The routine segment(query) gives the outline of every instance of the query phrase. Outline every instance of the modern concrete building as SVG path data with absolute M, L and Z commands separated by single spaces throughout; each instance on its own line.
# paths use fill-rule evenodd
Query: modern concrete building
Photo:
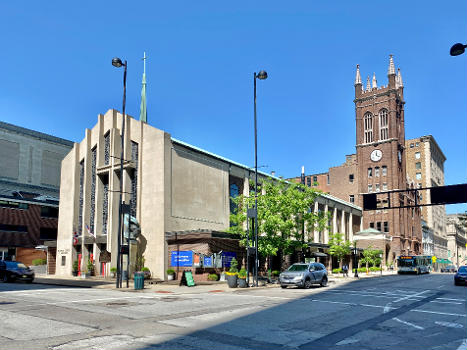
M 29 265 L 34 258 L 45 257 L 45 253 L 34 248 L 39 245 L 49 244 L 50 263 L 55 261 L 55 241 L 57 233 L 58 205 L 61 161 L 74 144 L 70 141 L 0 121 L 0 257 L 7 259 L 16 259 Z M 53 263 L 49 267 L 53 273 Z
M 446 227 L 447 237 L 448 259 L 454 263 L 457 267 L 467 264 L 467 254 L 466 250 L 467 238 L 467 234 L 465 224 L 465 214 L 447 214 L 447 223 Z M 459 219 L 463 218 L 464 220 Z
M 444 186 L 444 164 L 446 158 L 441 149 L 432 135 L 428 135 L 413 139 L 406 140 L 405 144 L 406 152 L 407 175 L 416 182 L 416 188 L 426 188 L 431 187 Z M 447 238 L 446 233 L 446 217 L 445 206 L 441 205 L 434 206 L 422 206 L 422 217 L 433 231 L 436 243 L 438 242 L 435 254 L 438 258 L 446 259 L 448 256 L 447 248 L 444 244 Z M 430 204 L 430 196 L 424 191 L 420 191 L 421 196 L 420 198 L 421 204 Z
M 199 266 L 200 255 L 209 255 L 229 252 L 241 255 L 244 250 L 233 237 L 225 234 L 230 224 L 230 197 L 249 193 L 249 181 L 254 178 L 254 171 L 243 165 L 175 139 L 165 132 L 127 116 L 125 120 L 124 157 L 124 173 L 120 174 L 121 129 L 122 115 L 114 110 L 110 110 L 104 115 L 99 115 L 97 124 L 91 129 L 86 129 L 84 139 L 75 145 L 62 162 L 58 239 L 57 274 L 70 275 L 72 271 L 72 262 L 81 256 L 84 262 L 92 255 L 98 273 L 106 275 L 110 266 L 116 266 L 119 192 L 120 181 L 123 180 L 123 198 L 130 206 L 130 214 L 140 222 L 141 232 L 137 246 L 130 248 L 131 264 L 135 264 L 134 257 L 142 257 L 154 277 L 165 279 L 166 271 L 183 251 L 185 261 L 182 267 L 193 268 Z M 331 230 L 307 233 L 313 240 L 310 244 L 310 252 L 326 252 L 330 231 L 345 232 L 348 237 L 361 228 L 361 208 L 331 196 L 325 194 L 316 201 L 313 210 L 333 213 L 330 222 Z M 196 270 L 195 279 L 202 279 L 202 271 Z M 73 232 L 79 237 L 73 245 Z M 264 173 L 259 173 L 260 177 L 271 177 Z M 213 266 L 210 259 L 205 265 Z M 105 255 L 105 262 L 100 261 Z

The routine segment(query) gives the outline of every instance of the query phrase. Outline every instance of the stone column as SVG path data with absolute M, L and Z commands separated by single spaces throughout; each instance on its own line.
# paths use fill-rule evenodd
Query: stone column
M 337 209 L 335 206 L 333 209 L 332 230 L 332 233 L 336 233 L 338 232 L 337 215 Z
M 314 243 L 320 243 L 319 240 L 319 232 L 316 226 L 315 225 L 313 232 L 313 239 Z M 314 214 L 317 214 L 318 212 L 319 205 L 318 202 L 315 202 L 314 205 Z
M 329 229 L 327 225 L 326 226 L 324 230 L 324 244 L 328 244 L 329 238 Z M 325 204 L 325 216 L 327 219 L 328 212 L 328 208 L 329 210 L 328 204 Z
M 348 236 L 346 232 L 345 217 L 345 212 L 343 209 L 341 212 L 341 233 L 343 233 L 344 237 L 345 240 L 346 238 L 347 240 Z
M 349 241 L 352 242 L 353 242 L 353 215 L 350 211 L 349 216 Z

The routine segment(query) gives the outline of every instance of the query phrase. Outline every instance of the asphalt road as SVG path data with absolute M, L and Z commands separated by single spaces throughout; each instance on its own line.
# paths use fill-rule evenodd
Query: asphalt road
M 467 349 L 467 326 L 466 309 L 467 287 L 454 287 L 452 274 L 433 274 L 420 276 L 408 275 L 366 279 L 324 288 L 317 287 L 307 290 L 291 288 L 284 290 L 277 288 L 238 290 L 234 292 L 203 292 L 163 294 L 152 291 L 140 292 L 129 292 L 101 289 L 57 287 L 35 284 L 0 284 L 0 349 L 44 349 L 57 350 L 80 349 L 249 349 L 412 349 Z

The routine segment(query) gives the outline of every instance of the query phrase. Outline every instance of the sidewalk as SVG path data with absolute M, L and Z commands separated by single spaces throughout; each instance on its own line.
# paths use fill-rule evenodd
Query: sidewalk
M 144 289 L 137 292 L 152 292 L 164 294 L 181 294 L 204 293 L 231 292 L 272 288 L 279 288 L 280 284 L 265 284 L 265 285 L 248 289 L 236 288 L 229 288 L 226 282 L 198 282 L 194 287 L 180 286 L 179 281 L 161 282 L 157 283 L 150 281 L 145 281 Z M 117 290 L 124 292 L 135 291 L 133 279 L 129 281 L 129 288 L 126 288 L 126 280 L 122 284 L 123 288 L 116 288 L 116 283 L 115 279 L 106 279 L 99 277 L 84 278 L 78 277 L 65 277 L 61 276 L 57 277 L 53 275 L 38 275 L 33 283 L 68 287 L 87 288 L 93 288 Z M 351 282 L 360 279 L 381 277 L 384 276 L 397 275 L 396 271 L 383 271 L 383 274 L 379 273 L 359 273 L 359 278 L 356 278 L 349 274 L 349 277 L 343 277 L 342 274 L 337 275 L 333 274 L 329 275 L 329 284 L 331 287 Z

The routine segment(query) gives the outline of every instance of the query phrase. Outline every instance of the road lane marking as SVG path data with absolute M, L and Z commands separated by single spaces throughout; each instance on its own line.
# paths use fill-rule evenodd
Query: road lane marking
M 452 328 L 459 328 L 457 329 L 463 328 L 463 325 L 458 323 L 447 322 L 441 321 L 435 321 L 435 325 L 436 324 L 447 327 Z
M 435 314 L 451 316 L 466 317 L 467 317 L 467 315 L 465 314 L 449 313 L 433 311 L 426 310 L 415 309 L 409 311 L 413 312 L 428 313 Z
M 413 323 L 401 320 L 399 318 L 396 317 L 392 319 L 398 322 L 402 323 L 406 325 L 411 326 L 415 328 L 420 330 L 424 330 L 424 328 L 415 324 L 413 324 Z

